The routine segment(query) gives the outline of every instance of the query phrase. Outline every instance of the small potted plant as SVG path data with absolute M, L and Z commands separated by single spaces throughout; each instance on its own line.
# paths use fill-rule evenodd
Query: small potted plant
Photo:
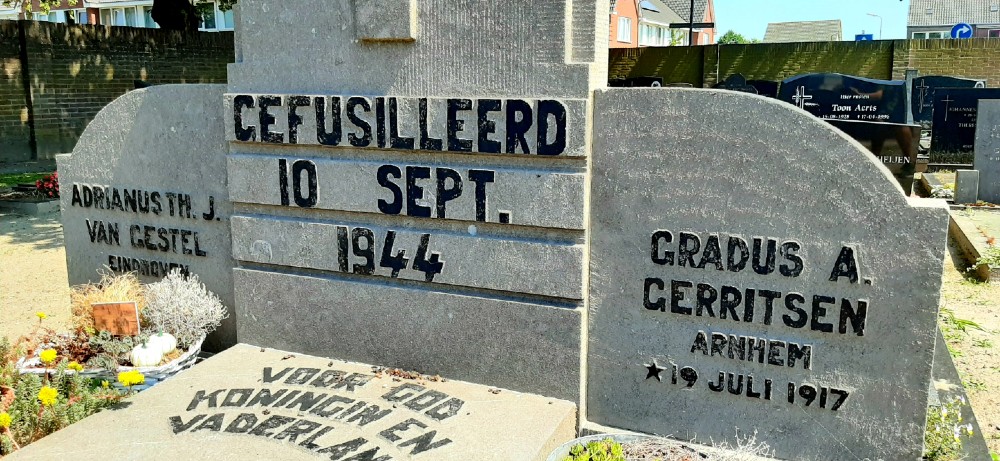
M 113 381 L 118 372 L 139 371 L 146 377 L 145 382 L 134 389 L 141 390 L 195 364 L 205 336 L 220 325 L 228 313 L 219 298 L 208 290 L 195 275 L 186 276 L 176 269 L 162 280 L 143 286 L 133 274 L 105 275 L 99 284 L 75 287 L 72 296 L 74 332 L 68 333 L 57 333 L 47 328 L 40 328 L 24 343 L 29 344 L 27 356 L 17 363 L 21 373 L 47 374 L 47 366 L 41 355 L 41 351 L 54 351 L 56 356 L 87 366 L 70 372 Z M 115 334 L 97 327 L 94 316 L 94 306 L 105 302 L 124 302 L 135 303 L 136 309 L 131 311 L 141 326 L 140 334 Z

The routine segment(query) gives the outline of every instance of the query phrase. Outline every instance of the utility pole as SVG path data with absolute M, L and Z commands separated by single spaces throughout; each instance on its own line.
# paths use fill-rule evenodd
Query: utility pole
M 695 0 L 691 0 L 690 4 L 689 17 L 689 46 L 693 46 L 693 38 L 694 18 L 694 14 Z

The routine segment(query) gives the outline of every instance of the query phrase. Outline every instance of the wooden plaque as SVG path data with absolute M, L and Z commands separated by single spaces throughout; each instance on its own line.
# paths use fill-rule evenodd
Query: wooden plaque
M 95 324 L 95 330 L 100 331 L 105 330 L 117 336 L 135 336 L 140 333 L 139 318 L 136 302 L 120 302 L 118 303 L 96 303 L 92 305 Z

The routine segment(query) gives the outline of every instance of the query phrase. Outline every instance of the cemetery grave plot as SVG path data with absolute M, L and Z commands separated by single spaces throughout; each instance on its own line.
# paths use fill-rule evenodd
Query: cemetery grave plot
M 262 458 L 497 459 L 496 453 L 514 452 L 513 459 L 540 459 L 578 430 L 597 425 L 735 444 L 739 433 L 755 432 L 784 458 L 816 460 L 841 452 L 855 458 L 916 459 L 921 453 L 947 217 L 939 202 L 912 202 L 879 162 L 830 125 L 772 99 L 719 90 L 607 89 L 602 7 L 581 0 L 499 2 L 473 14 L 444 0 L 402 5 L 242 0 L 236 55 L 227 85 L 163 86 L 137 90 L 113 102 L 95 120 L 72 155 L 60 157 L 69 278 L 87 280 L 106 262 L 153 276 L 174 264 L 213 282 L 235 318 L 213 338 L 220 347 L 243 341 L 202 365 L 139 396 L 121 420 L 156 420 L 150 436 L 181 456 L 199 456 L 203 443 L 231 444 Z M 830 109 L 847 115 L 844 123 L 898 123 L 898 82 L 860 82 L 842 75 Z M 439 374 L 448 381 L 411 384 L 399 376 L 378 376 L 379 366 Z M 58 448 L 59 432 L 51 442 L 32 447 L 38 454 Z M 799 91 L 798 103 L 823 102 L 814 94 Z

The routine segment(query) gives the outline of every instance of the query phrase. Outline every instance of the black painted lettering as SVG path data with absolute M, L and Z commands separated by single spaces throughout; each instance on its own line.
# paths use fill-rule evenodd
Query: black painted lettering
M 501 142 L 489 138 L 496 132 L 496 123 L 489 118 L 489 112 L 499 112 L 502 106 L 501 101 L 497 99 L 481 99 L 477 101 L 478 129 L 478 142 L 477 151 L 485 153 L 492 153 L 497 154 L 501 153 Z
M 521 100 L 514 99 L 505 101 L 506 111 L 506 153 L 511 154 L 516 153 L 519 148 L 523 154 L 531 154 L 529 145 L 526 139 L 526 135 L 532 126 L 533 120 L 532 107 L 528 102 Z
M 243 122 L 242 112 L 244 108 L 255 108 L 255 99 L 249 95 L 238 95 L 234 97 L 234 133 L 236 140 L 245 142 L 256 141 L 256 128 L 253 126 L 245 126 Z
M 370 102 L 367 98 L 359 97 L 352 97 L 348 99 L 346 106 L 346 114 L 348 118 L 360 131 L 360 136 L 356 132 L 348 133 L 348 140 L 351 145 L 355 147 L 367 147 L 371 145 L 372 137 L 372 128 L 370 123 L 363 119 L 358 114 L 358 107 L 364 112 L 371 112 L 372 107 Z
M 690 282 L 673 280 L 671 282 L 671 312 L 677 314 L 692 315 L 692 308 L 680 306 L 680 301 L 685 300 L 685 292 L 680 289 L 683 288 L 690 288 L 694 285 Z
M 665 311 L 666 300 L 662 297 L 657 297 L 656 301 L 652 301 L 650 295 L 650 289 L 654 286 L 659 290 L 663 290 L 665 286 L 662 279 L 654 278 L 646 278 L 644 284 L 644 307 L 649 310 L 658 310 L 662 312 Z
M 309 97 L 305 96 L 290 96 L 288 100 L 287 124 L 288 126 L 288 142 L 291 144 L 298 144 L 298 128 L 302 123 L 302 117 L 297 112 L 298 108 L 311 106 L 311 101 Z
M 651 243 L 651 258 L 653 262 L 659 265 L 674 265 L 674 253 L 668 250 L 664 250 L 661 257 L 660 244 L 660 240 L 668 244 L 672 242 L 673 238 L 672 233 L 667 230 L 657 230 L 652 234 Z
M 472 140 L 460 138 L 458 134 L 464 130 L 465 124 L 465 120 L 459 118 L 459 111 L 472 111 L 472 101 L 469 99 L 447 99 L 447 129 L 448 151 L 455 152 L 471 152 L 473 145 Z
M 495 175 L 494 171 L 486 170 L 469 170 L 469 178 L 475 185 L 476 221 L 483 222 L 487 222 L 488 202 L 486 190 L 486 185 L 495 181 Z
M 435 172 L 437 183 L 436 206 L 437 218 L 446 218 L 446 210 L 447 202 L 455 199 L 462 194 L 463 185 L 461 175 L 455 170 L 448 168 L 437 168 Z M 446 187 L 449 179 L 451 183 L 451 187 Z
M 559 101 L 551 100 L 538 100 L 537 119 L 537 155 L 558 155 L 563 153 L 566 147 L 567 131 L 567 112 L 565 107 Z M 549 142 L 549 121 L 551 117 L 555 127 L 555 133 L 551 142 Z
M 269 107 L 282 106 L 282 97 L 275 95 L 263 95 L 258 96 L 259 118 L 259 122 L 261 141 L 265 143 L 283 143 L 285 138 L 283 132 L 271 131 L 270 127 L 274 124 L 275 120 L 274 116 L 268 112 Z
M 423 200 L 423 188 L 417 184 L 417 180 L 430 178 L 430 168 L 419 166 L 406 166 L 406 185 L 407 207 L 407 215 L 417 217 L 431 217 L 431 207 L 420 205 L 417 200 Z
M 327 115 L 326 105 L 328 99 L 325 97 L 316 97 L 313 103 L 315 110 L 316 118 L 317 140 L 320 145 L 329 146 L 338 146 L 342 140 L 341 101 L 341 97 L 330 97 L 330 129 L 328 132 L 326 119 Z
M 782 319 L 785 325 L 791 328 L 802 328 L 807 324 L 808 318 L 807 311 L 795 304 L 801 304 L 805 303 L 805 299 L 801 294 L 792 292 L 785 295 L 784 304 L 786 309 L 796 314 L 795 318 L 785 313 L 782 317 Z
M 399 186 L 389 178 L 399 179 L 403 176 L 400 168 L 394 165 L 381 165 L 377 171 L 377 180 L 380 185 L 391 192 L 393 198 L 391 202 L 381 199 L 378 200 L 378 208 L 382 213 L 392 215 L 399 215 L 403 208 L 403 193 Z

